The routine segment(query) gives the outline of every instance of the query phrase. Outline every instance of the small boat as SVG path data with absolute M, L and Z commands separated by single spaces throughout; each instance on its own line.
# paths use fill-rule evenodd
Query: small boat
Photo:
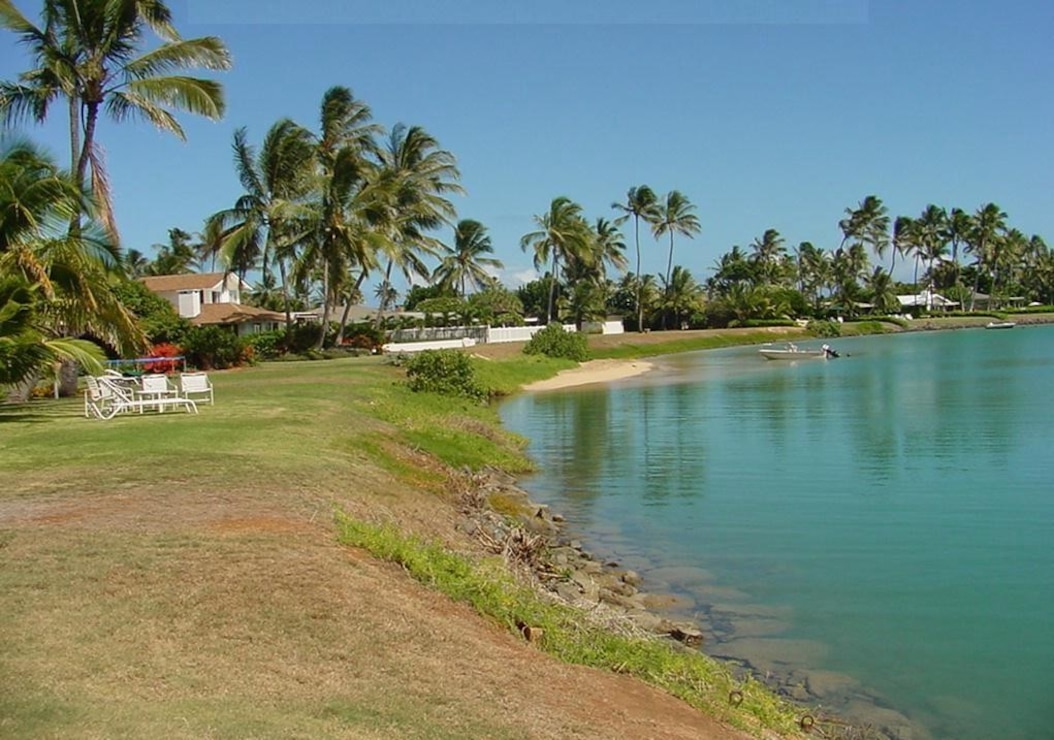
M 767 346 L 760 348 L 759 353 L 767 360 L 791 360 L 836 358 L 840 355 L 828 345 L 824 344 L 820 349 L 803 349 L 790 342 L 781 347 Z
M 986 324 L 985 329 L 1010 329 L 1016 326 L 1016 322 L 1009 321 L 997 322 L 993 321 Z

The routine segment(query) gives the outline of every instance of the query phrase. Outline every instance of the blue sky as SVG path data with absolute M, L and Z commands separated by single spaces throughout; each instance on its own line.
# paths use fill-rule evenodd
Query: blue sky
M 1054 240 L 1054 49 L 1054 15 L 1044 3 L 1030 0 L 937 2 L 888 0 L 664 0 L 532 0 L 359 0 L 189 0 L 171 3 L 183 36 L 220 35 L 231 49 L 236 67 L 220 77 L 226 88 L 228 115 L 218 124 L 183 115 L 187 144 L 142 124 L 104 122 L 98 135 L 107 152 L 123 245 L 147 251 L 174 226 L 195 232 L 208 214 L 231 204 L 240 192 L 229 155 L 233 129 L 246 125 L 255 143 L 280 116 L 314 127 L 323 90 L 340 83 L 371 105 L 378 123 L 422 125 L 457 157 L 468 195 L 457 200 L 459 215 L 486 223 L 510 285 L 530 272 L 531 259 L 518 248 L 519 239 L 558 194 L 578 200 L 591 218 L 614 215 L 610 207 L 631 186 L 646 183 L 658 192 L 680 189 L 697 205 L 703 231 L 693 240 L 678 239 L 674 258 L 703 280 L 718 257 L 736 244 L 746 247 L 768 227 L 779 229 L 790 247 L 806 240 L 828 249 L 837 246 L 842 212 L 873 192 L 886 202 L 892 214 L 918 215 L 929 202 L 973 210 L 988 200 L 1000 204 L 1020 230 Z M 10 79 L 29 64 L 13 35 L 0 34 L 0 77 Z M 25 130 L 61 158 L 67 157 L 61 111 L 50 124 Z M 667 243 L 643 237 L 644 271 L 663 272 Z M 15 2 L 35 18 L 39 2 Z

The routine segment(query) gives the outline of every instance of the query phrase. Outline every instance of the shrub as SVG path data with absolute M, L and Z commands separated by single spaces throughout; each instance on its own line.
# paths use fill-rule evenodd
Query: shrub
M 286 332 L 282 329 L 253 334 L 246 338 L 245 342 L 253 351 L 255 358 L 261 360 L 273 360 L 286 352 Z
M 343 344 L 357 349 L 366 350 L 371 353 L 378 353 L 385 342 L 385 333 L 368 322 L 346 326 Z
M 426 350 L 411 357 L 406 363 L 408 383 L 412 391 L 419 392 L 427 392 L 478 399 L 484 399 L 487 394 L 478 381 L 468 356 L 452 349 Z
M 162 373 L 167 374 L 172 373 L 179 369 L 182 361 L 171 359 L 153 359 L 144 363 L 142 370 L 147 373 Z M 173 358 L 183 354 L 182 349 L 174 344 L 164 343 L 154 345 L 148 353 L 151 358 Z
M 243 342 L 234 332 L 217 326 L 197 326 L 188 331 L 184 340 L 184 351 L 189 363 L 203 370 L 227 368 L 239 364 L 243 357 Z
M 542 354 L 549 357 L 570 359 L 579 362 L 585 361 L 588 356 L 587 343 L 584 335 L 565 331 L 562 326 L 554 323 L 537 332 L 526 345 L 523 350 L 525 354 Z
M 808 322 L 806 329 L 808 333 L 814 336 L 824 338 L 832 338 L 841 336 L 841 326 L 836 322 L 825 320 L 813 320 Z

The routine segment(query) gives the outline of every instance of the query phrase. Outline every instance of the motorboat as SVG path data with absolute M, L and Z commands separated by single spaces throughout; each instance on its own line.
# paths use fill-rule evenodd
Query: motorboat
M 985 329 L 1010 329 L 1016 326 L 1016 322 L 1009 321 L 997 322 L 993 321 L 985 325 Z
M 771 346 L 767 345 L 758 350 L 765 359 L 772 360 L 788 360 L 821 359 L 835 358 L 840 355 L 828 345 L 824 344 L 820 349 L 803 349 L 792 343 L 787 343 L 781 346 Z

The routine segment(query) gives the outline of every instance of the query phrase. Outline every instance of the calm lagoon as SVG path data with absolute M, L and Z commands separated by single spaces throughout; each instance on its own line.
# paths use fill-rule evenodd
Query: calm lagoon
M 664 357 L 662 371 L 609 386 L 518 396 L 501 407 L 505 424 L 531 440 L 530 452 L 542 471 L 522 482 L 537 500 L 551 504 L 593 551 L 643 573 L 647 589 L 682 595 L 686 612 L 706 625 L 708 653 L 739 660 L 810 692 L 809 703 L 891 728 L 904 737 L 968 740 L 1054 738 L 1054 326 L 998 331 L 968 330 L 835 340 L 843 359 L 768 363 L 749 347 Z

